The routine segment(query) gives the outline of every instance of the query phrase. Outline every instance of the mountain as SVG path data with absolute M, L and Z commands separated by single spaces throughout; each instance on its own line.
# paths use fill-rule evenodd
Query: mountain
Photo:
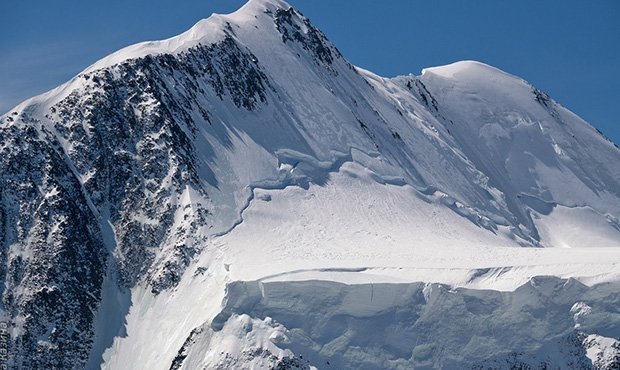
M 295 369 L 530 368 L 614 369 L 620 366 L 620 150 L 588 124 L 524 80 L 473 60 L 422 70 L 423 74 L 384 78 L 354 66 L 303 15 L 281 0 L 252 0 L 234 14 L 210 16 L 176 38 L 133 45 L 104 58 L 58 88 L 24 102 L 0 118 L 0 238 L 2 290 L 1 320 L 7 326 L 8 368 L 212 369 L 247 368 Z

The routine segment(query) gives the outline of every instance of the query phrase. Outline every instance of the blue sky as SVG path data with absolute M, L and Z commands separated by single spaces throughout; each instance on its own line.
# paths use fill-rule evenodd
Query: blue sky
M 428 1 L 406 0 L 290 0 L 291 4 L 308 16 L 336 45 L 352 63 L 384 76 L 412 73 L 419 74 L 422 68 L 467 59 L 479 60 L 524 78 L 588 121 L 616 142 L 620 142 L 620 0 L 524 0 Z M 0 0 L 0 12 L 3 16 L 0 26 L 0 114 L 25 99 L 50 89 L 70 78 L 98 59 L 120 48 L 140 41 L 165 38 L 182 32 L 213 12 L 228 13 L 240 7 L 244 0 L 111 0 L 105 1 L 83 0 Z

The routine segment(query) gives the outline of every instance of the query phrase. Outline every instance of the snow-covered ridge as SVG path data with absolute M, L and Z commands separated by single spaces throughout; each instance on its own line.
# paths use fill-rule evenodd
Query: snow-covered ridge
M 241 8 L 235 12 L 225 15 L 215 13 L 208 17 L 199 21 L 187 31 L 164 40 L 146 41 L 125 47 L 99 60 L 86 68 L 75 77 L 58 87 L 22 102 L 9 112 L 19 112 L 28 107 L 41 106 L 40 111 L 44 111 L 59 100 L 66 97 L 73 91 L 80 88 L 84 83 L 80 76 L 117 65 L 129 60 L 165 54 L 178 54 L 198 45 L 206 45 L 215 43 L 222 40 L 226 35 L 226 30 L 231 29 L 231 24 L 253 27 L 257 24 L 264 25 L 273 24 L 270 15 L 278 9 L 289 9 L 290 5 L 280 0 L 250 0 Z
M 82 73 L 86 73 L 118 64 L 130 59 L 142 58 L 148 55 L 173 54 L 184 51 L 199 44 L 211 44 L 221 40 L 225 35 L 224 31 L 228 28 L 227 24 L 241 25 L 255 22 L 265 24 L 264 20 L 257 17 L 266 17 L 265 12 L 274 12 L 278 9 L 287 9 L 291 6 L 281 0 L 251 0 L 235 12 L 227 15 L 213 14 L 209 17 L 201 20 L 184 33 L 164 40 L 142 42 L 122 49 L 102 59 L 85 69 Z
M 13 363 L 24 368 L 228 368 L 235 367 L 366 368 L 543 366 L 613 368 L 618 351 L 618 330 L 613 310 L 620 273 L 620 151 L 585 122 L 523 80 L 481 63 L 468 61 L 423 70 L 422 76 L 381 77 L 351 65 L 305 17 L 282 1 L 253 0 L 231 15 L 213 15 L 177 38 L 134 45 L 99 61 L 63 86 L 25 102 L 0 120 L 0 241 L 4 283 L 2 314 L 11 321 Z M 362 329 L 387 324 L 404 338 L 400 344 L 390 335 L 375 338 Z M 496 336 L 488 321 L 508 330 L 523 327 L 515 337 Z M 298 318 L 305 312 L 322 312 L 306 322 Z M 449 317 L 455 328 L 442 325 Z
M 436 74 L 448 78 L 456 77 L 460 74 L 477 75 L 478 77 L 498 73 L 511 76 L 499 69 L 484 63 L 478 61 L 468 60 L 460 61 L 448 65 L 424 68 L 422 71 L 422 75 L 429 73 Z

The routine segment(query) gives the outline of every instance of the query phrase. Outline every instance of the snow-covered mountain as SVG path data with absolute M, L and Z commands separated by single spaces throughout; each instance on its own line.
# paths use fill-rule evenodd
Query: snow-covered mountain
M 133 45 L 104 58 L 58 88 L 28 100 L 0 118 L 0 226 L 2 294 L 1 319 L 8 327 L 8 364 L 10 368 L 210 369 L 249 368 L 293 369 L 530 368 L 615 369 L 620 362 L 620 150 L 587 123 L 523 80 L 473 60 L 423 70 L 421 75 L 384 78 L 351 65 L 311 22 L 281 0 L 252 0 L 234 14 L 210 16 L 176 38 Z

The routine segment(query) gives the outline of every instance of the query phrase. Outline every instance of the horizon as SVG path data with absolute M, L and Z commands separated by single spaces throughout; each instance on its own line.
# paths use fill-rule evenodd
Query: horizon
M 614 142 L 620 144 L 619 106 L 615 103 L 620 100 L 620 76 L 613 72 L 620 63 L 620 23 L 614 21 L 620 14 L 620 3 L 610 0 L 585 5 L 576 0 L 566 2 L 558 9 L 551 3 L 540 4 L 534 0 L 496 4 L 489 0 L 474 4 L 459 4 L 444 0 L 429 4 L 399 0 L 392 7 L 376 6 L 371 0 L 361 0 L 353 7 L 343 2 L 292 0 L 287 2 L 303 13 L 337 46 L 351 63 L 385 77 L 411 74 L 420 75 L 423 68 L 449 64 L 463 60 L 479 61 L 526 80 L 581 117 Z M 145 0 L 125 4 L 119 0 L 113 0 L 104 4 L 75 4 L 68 0 L 33 8 L 18 2 L 3 3 L 0 9 L 10 15 L 4 36 L 0 36 L 0 114 L 4 114 L 22 101 L 50 90 L 64 83 L 98 60 L 122 48 L 143 41 L 164 39 L 181 33 L 211 13 L 230 13 L 241 7 L 246 1 L 188 1 L 181 4 L 169 4 L 161 1 L 144 8 Z M 553 14 L 555 19 L 540 20 L 530 18 L 523 28 L 523 15 L 533 10 L 540 15 Z M 341 14 L 349 14 L 345 23 Z M 574 70 L 588 70 L 577 75 Z

